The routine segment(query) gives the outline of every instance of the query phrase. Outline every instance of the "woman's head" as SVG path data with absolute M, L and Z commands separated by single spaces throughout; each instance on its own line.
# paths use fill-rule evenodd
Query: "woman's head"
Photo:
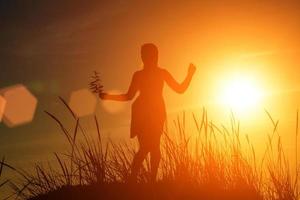
M 152 67 L 156 67 L 158 63 L 158 48 L 152 43 L 146 43 L 142 45 L 141 50 L 141 57 L 144 64 L 144 66 Z

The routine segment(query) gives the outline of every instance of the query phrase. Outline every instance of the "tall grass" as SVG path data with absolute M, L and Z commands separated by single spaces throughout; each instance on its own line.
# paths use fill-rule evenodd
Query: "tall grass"
M 273 200 L 294 200 L 299 199 L 298 185 L 299 169 L 297 165 L 295 173 L 290 170 L 290 165 L 284 153 L 280 136 L 277 130 L 279 121 L 274 121 L 268 113 L 273 125 L 273 130 L 268 139 L 265 151 L 261 159 L 258 159 L 255 150 L 248 136 L 241 135 L 239 122 L 232 115 L 230 126 L 218 126 L 209 120 L 206 112 L 204 109 L 200 119 L 193 115 L 196 132 L 187 132 L 185 114 L 175 120 L 173 131 L 164 132 L 161 145 L 162 155 L 157 184 L 156 193 L 166 199 L 191 199 L 195 198 L 210 199 L 251 199 L 256 200 L 260 199 Z M 34 173 L 23 173 L 21 184 L 12 184 L 19 197 L 26 199 L 39 196 L 65 187 L 82 186 L 96 186 L 101 187 L 105 185 L 123 184 L 127 188 L 126 180 L 130 173 L 130 165 L 136 150 L 135 145 L 126 143 L 118 143 L 108 140 L 104 141 L 101 134 L 98 120 L 95 115 L 94 119 L 97 136 L 93 137 L 82 128 L 80 120 L 73 113 L 66 103 L 61 99 L 69 110 L 74 120 L 74 128 L 68 130 L 60 120 L 50 113 L 46 112 L 49 116 L 57 122 L 69 145 L 68 153 L 54 154 L 58 167 L 53 167 L 53 162 L 47 166 L 36 164 Z M 138 180 L 139 184 L 148 184 L 150 179 L 149 160 L 147 159 L 140 172 Z M 83 139 L 77 139 L 80 133 Z M 298 135 L 298 128 L 296 128 L 296 138 Z
M 11 167 L 5 163 L 5 158 L 3 157 L 0 161 L 0 177 L 1 179 L 1 177 L 4 167 Z M 0 190 L 2 186 L 3 187 L 10 182 L 9 181 L 8 179 L 4 180 L 2 180 L 0 179 L 1 181 L 0 182 Z
M 1 189 L 5 187 L 7 185 L 12 184 L 11 180 L 6 178 L 4 179 L 5 180 L 1 179 L 4 169 L 6 168 L 15 172 L 18 172 L 18 170 L 13 167 L 6 162 L 5 161 L 5 157 L 3 157 L 0 161 L 0 195 L 1 193 Z M 13 193 L 12 194 L 4 198 L 4 199 L 8 199 L 16 195 L 17 194 Z M 1 194 L 0 196 L 1 198 Z

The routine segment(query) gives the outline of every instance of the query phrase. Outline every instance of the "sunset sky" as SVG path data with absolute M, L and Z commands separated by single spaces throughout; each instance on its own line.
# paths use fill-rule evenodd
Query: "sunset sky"
M 300 102 L 300 4 L 295 1 L 105 1 L 89 1 L 67 0 L 63 1 L 45 0 L 41 1 L 35 0 L 20 1 L 14 0 L 0 0 L 0 88 L 22 83 L 38 98 L 38 108 L 33 122 L 16 128 L 9 128 L 0 123 L 0 156 L 5 155 L 8 161 L 17 162 L 36 159 L 39 155 L 51 155 L 62 138 L 57 125 L 42 111 L 46 110 L 56 115 L 68 124 L 71 119 L 57 97 L 61 96 L 68 101 L 72 91 L 87 87 L 89 78 L 94 70 L 99 71 L 105 90 L 126 91 L 134 72 L 142 68 L 142 64 L 139 53 L 142 43 L 154 42 L 159 47 L 159 65 L 169 70 L 179 82 L 185 77 L 190 61 L 197 66 L 197 71 L 189 89 L 185 94 L 178 95 L 165 86 L 164 96 L 166 101 L 168 114 L 171 116 L 184 110 L 196 113 L 205 106 L 212 119 L 220 123 L 228 119 L 231 109 L 224 105 L 234 88 L 248 88 L 244 102 L 250 96 L 259 96 L 236 113 L 243 123 L 257 129 L 267 120 L 264 109 L 268 110 L 282 125 L 283 135 L 291 136 L 294 132 L 296 112 Z M 97 108 L 97 112 L 103 132 L 115 138 L 129 137 L 130 103 L 100 103 Z M 87 130 L 93 129 L 93 123 L 85 118 Z M 261 130 L 270 128 L 267 123 Z

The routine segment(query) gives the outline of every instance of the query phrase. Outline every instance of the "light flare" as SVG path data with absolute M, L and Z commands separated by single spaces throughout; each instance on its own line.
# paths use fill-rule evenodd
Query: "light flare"
M 229 80 L 225 82 L 222 85 L 221 93 L 219 99 L 221 104 L 228 107 L 234 111 L 243 114 L 245 114 L 261 104 L 262 100 L 263 93 L 261 88 L 257 83 L 255 80 L 245 76 L 240 76 Z

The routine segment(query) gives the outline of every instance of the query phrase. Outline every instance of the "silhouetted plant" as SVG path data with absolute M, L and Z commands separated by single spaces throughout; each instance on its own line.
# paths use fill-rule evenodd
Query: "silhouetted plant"
M 273 200 L 294 200 L 299 199 L 298 189 L 298 170 L 293 177 L 287 160 L 284 154 L 280 137 L 277 130 L 278 124 L 269 116 L 274 126 L 273 131 L 269 138 L 262 160 L 257 160 L 255 151 L 247 135 L 241 136 L 239 122 L 232 115 L 230 127 L 216 125 L 208 119 L 207 113 L 204 109 L 201 119 L 197 120 L 195 114 L 193 117 L 196 131 L 191 133 L 186 132 L 185 114 L 174 121 L 174 130 L 163 133 L 162 150 L 162 158 L 156 190 L 156 194 L 165 198 L 181 199 L 188 196 L 188 199 L 204 198 L 209 199 L 251 199 L 256 200 L 260 199 Z M 68 130 L 58 118 L 47 112 L 47 114 L 57 122 L 66 138 L 70 148 L 68 153 L 60 154 L 54 153 L 59 167 L 55 168 L 50 165 L 46 167 L 37 163 L 35 167 L 35 173 L 24 173 L 22 185 L 13 187 L 20 196 L 24 198 L 36 197 L 54 191 L 58 191 L 65 187 L 86 186 L 94 186 L 103 187 L 110 184 L 117 190 L 116 184 L 124 184 L 125 189 L 130 191 L 130 185 L 125 184 L 130 172 L 130 165 L 136 150 L 135 145 L 126 143 L 116 143 L 109 140 L 103 141 L 96 115 L 94 118 L 97 135 L 95 139 L 81 128 L 80 120 L 69 109 L 74 119 L 74 131 Z M 146 161 L 139 175 L 138 183 L 141 185 L 150 183 L 149 161 Z M 83 139 L 77 140 L 77 134 L 82 134 Z M 172 193 L 166 194 L 171 189 Z M 61 99 L 67 107 L 66 102 Z
M 93 93 L 98 94 L 102 93 L 103 89 L 103 85 L 101 84 L 101 80 L 98 72 L 96 71 L 93 72 L 95 73 L 91 76 L 91 80 L 89 84 L 90 89 Z

